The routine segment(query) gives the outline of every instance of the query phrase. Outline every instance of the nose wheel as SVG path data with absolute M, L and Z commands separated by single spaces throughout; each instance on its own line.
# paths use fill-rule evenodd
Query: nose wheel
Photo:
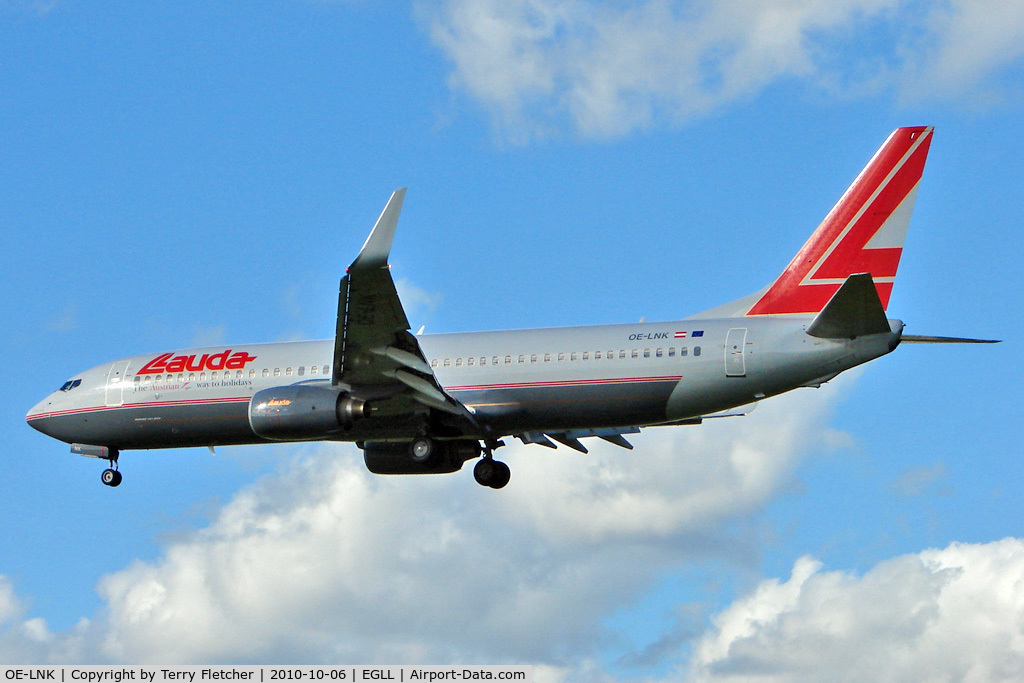
M 117 487 L 122 481 L 122 475 L 118 470 L 111 468 L 107 468 L 101 475 L 101 480 L 103 484 L 112 487 Z

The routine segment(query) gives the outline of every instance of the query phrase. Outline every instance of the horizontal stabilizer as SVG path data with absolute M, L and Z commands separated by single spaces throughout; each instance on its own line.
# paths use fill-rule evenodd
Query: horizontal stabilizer
M 882 303 L 870 274 L 862 273 L 849 276 L 840 288 L 832 297 L 807 329 L 807 334 L 820 338 L 839 339 L 852 339 L 860 336 L 883 333 L 887 333 L 891 331 Z
M 909 335 L 902 335 L 901 339 L 901 343 L 951 344 L 985 344 L 1000 343 L 1002 340 L 996 340 L 935 336 Z

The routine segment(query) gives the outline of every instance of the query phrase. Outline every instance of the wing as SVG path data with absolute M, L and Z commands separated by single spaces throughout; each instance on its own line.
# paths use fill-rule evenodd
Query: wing
M 358 255 L 341 280 L 340 285 L 332 383 L 371 392 L 375 396 L 407 396 L 420 404 L 466 418 L 475 424 L 472 414 L 459 402 L 448 395 L 438 383 L 411 331 L 391 275 L 388 259 L 405 193 L 405 187 L 394 192 Z

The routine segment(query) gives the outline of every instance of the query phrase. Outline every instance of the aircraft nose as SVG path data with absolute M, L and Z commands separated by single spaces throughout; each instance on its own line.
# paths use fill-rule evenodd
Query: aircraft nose
M 53 419 L 51 415 L 53 408 L 52 395 L 37 403 L 34 407 L 28 411 L 25 418 L 28 425 L 46 435 L 57 438 L 53 431 Z

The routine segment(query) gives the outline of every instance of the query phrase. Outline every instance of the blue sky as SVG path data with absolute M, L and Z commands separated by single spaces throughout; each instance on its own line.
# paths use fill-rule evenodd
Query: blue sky
M 938 677 L 1024 675 L 1019 597 L 1007 587 L 1024 577 L 1019 351 L 1022 241 L 1024 12 L 1013 2 L 850 0 L 835 3 L 585 2 L 578 0 L 97 4 L 9 0 L 0 3 L 0 248 L 6 287 L 0 307 L 7 473 L 0 484 L 0 661 L 518 662 L 535 664 L 542 680 L 702 680 L 735 674 L 799 679 L 832 672 L 931 671 Z M 823 388 L 768 401 L 750 416 L 692 429 L 651 430 L 632 452 L 596 449 L 591 457 L 520 446 L 507 449 L 513 483 L 499 494 L 476 487 L 467 471 L 450 477 L 372 480 L 351 445 L 279 446 L 127 453 L 119 490 L 99 485 L 100 462 L 77 457 L 23 423 L 26 410 L 76 372 L 117 357 L 204 344 L 330 337 L 338 282 L 393 188 L 410 187 L 391 259 L 413 325 L 434 332 L 675 319 L 742 296 L 770 283 L 893 128 L 923 123 L 937 127 L 889 311 L 916 333 L 1002 338 L 996 347 L 905 347 Z M 967 634 L 953 626 L 983 619 Z

